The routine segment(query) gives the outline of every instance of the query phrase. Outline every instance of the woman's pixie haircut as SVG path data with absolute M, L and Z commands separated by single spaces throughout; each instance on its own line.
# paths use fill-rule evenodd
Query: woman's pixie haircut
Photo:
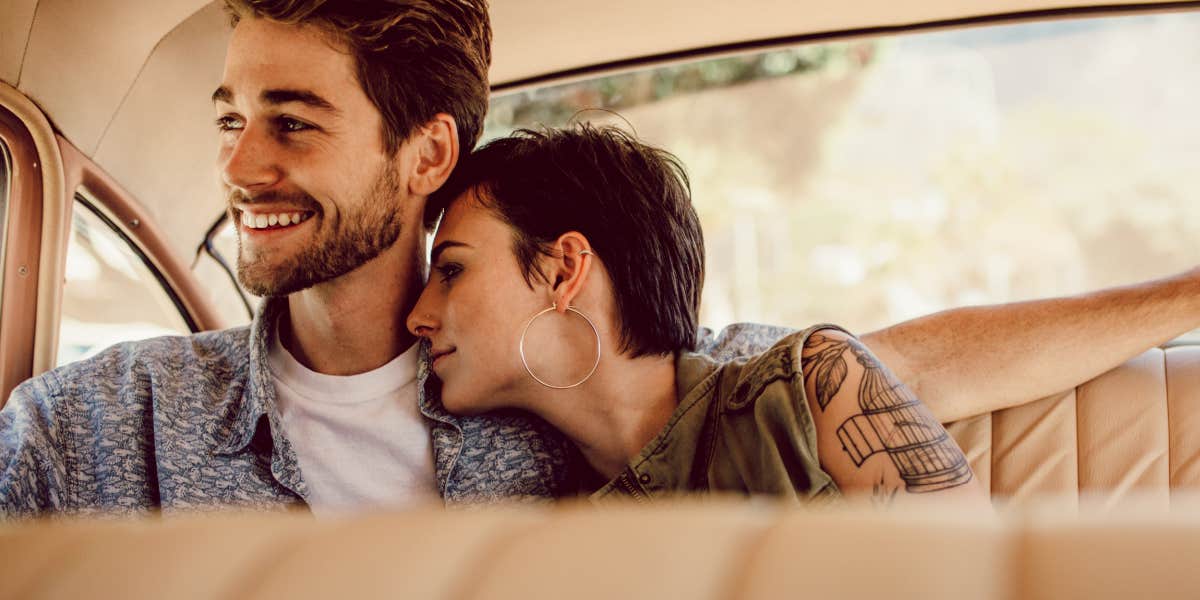
M 430 198 L 425 216 L 431 227 L 451 201 L 474 189 L 480 201 L 514 229 L 513 251 L 529 285 L 535 277 L 545 281 L 547 276 L 536 267 L 539 254 L 552 255 L 553 243 L 564 233 L 575 230 L 586 236 L 611 277 L 619 318 L 621 351 L 632 356 L 661 355 L 694 349 L 704 271 L 704 248 L 700 224 L 691 203 L 689 179 L 679 160 L 668 152 L 642 143 L 619 129 L 581 124 L 568 129 L 520 130 L 509 137 L 493 140 L 464 159 L 444 186 Z

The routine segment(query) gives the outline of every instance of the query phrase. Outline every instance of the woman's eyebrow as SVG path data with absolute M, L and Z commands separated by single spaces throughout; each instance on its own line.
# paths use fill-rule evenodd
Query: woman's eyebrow
M 436 245 L 431 254 L 430 263 L 436 263 L 439 256 L 446 249 L 454 247 L 472 247 L 468 244 L 453 240 L 446 240 Z

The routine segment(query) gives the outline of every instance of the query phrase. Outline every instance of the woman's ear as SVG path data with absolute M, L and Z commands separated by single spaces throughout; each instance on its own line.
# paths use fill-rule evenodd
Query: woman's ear
M 587 281 L 591 266 L 596 257 L 586 237 L 577 231 L 563 233 L 556 241 L 553 250 L 554 255 L 553 268 L 549 273 L 558 312 L 563 313 L 572 304 L 582 291 Z
M 415 155 L 415 162 L 409 184 L 410 192 L 423 196 L 429 196 L 446 182 L 457 163 L 460 149 L 456 123 L 453 117 L 444 113 L 438 113 L 427 123 L 415 131 L 406 144 L 412 144 Z

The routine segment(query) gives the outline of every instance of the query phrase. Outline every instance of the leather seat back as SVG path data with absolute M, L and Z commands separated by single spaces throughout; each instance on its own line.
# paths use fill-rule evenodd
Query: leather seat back
M 1131 497 L 1168 506 L 1174 492 L 1200 492 L 1200 346 L 1184 346 L 1165 349 L 1153 348 L 1115 369 L 1066 392 L 1015 407 L 966 419 L 947 426 L 963 449 L 981 482 L 989 487 L 994 500 L 1022 505 L 1035 497 L 1056 496 L 1077 502 L 1081 496 L 1093 499 L 1103 506 L 1112 507 Z

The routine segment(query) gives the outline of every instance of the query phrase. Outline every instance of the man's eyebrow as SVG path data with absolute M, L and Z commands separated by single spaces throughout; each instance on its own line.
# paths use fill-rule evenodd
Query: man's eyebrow
M 332 103 L 312 91 L 300 89 L 271 89 L 264 91 L 261 95 L 262 100 L 266 103 L 275 105 L 295 102 L 303 104 L 312 108 L 336 114 L 340 112 Z M 226 86 L 220 86 L 212 94 L 213 103 L 221 102 L 232 103 L 235 94 Z
M 447 240 L 435 246 L 431 254 L 431 264 L 436 263 L 438 258 L 443 251 L 449 248 L 456 247 L 470 247 L 470 245 L 462 242 L 451 240 Z
M 331 103 L 319 95 L 311 91 L 300 89 L 272 89 L 264 91 L 261 95 L 262 100 L 269 104 L 301 103 L 312 108 L 336 114 L 340 111 Z
M 221 102 L 232 103 L 233 94 L 227 87 L 222 85 L 215 90 L 212 95 L 212 102 L 214 103 Z

